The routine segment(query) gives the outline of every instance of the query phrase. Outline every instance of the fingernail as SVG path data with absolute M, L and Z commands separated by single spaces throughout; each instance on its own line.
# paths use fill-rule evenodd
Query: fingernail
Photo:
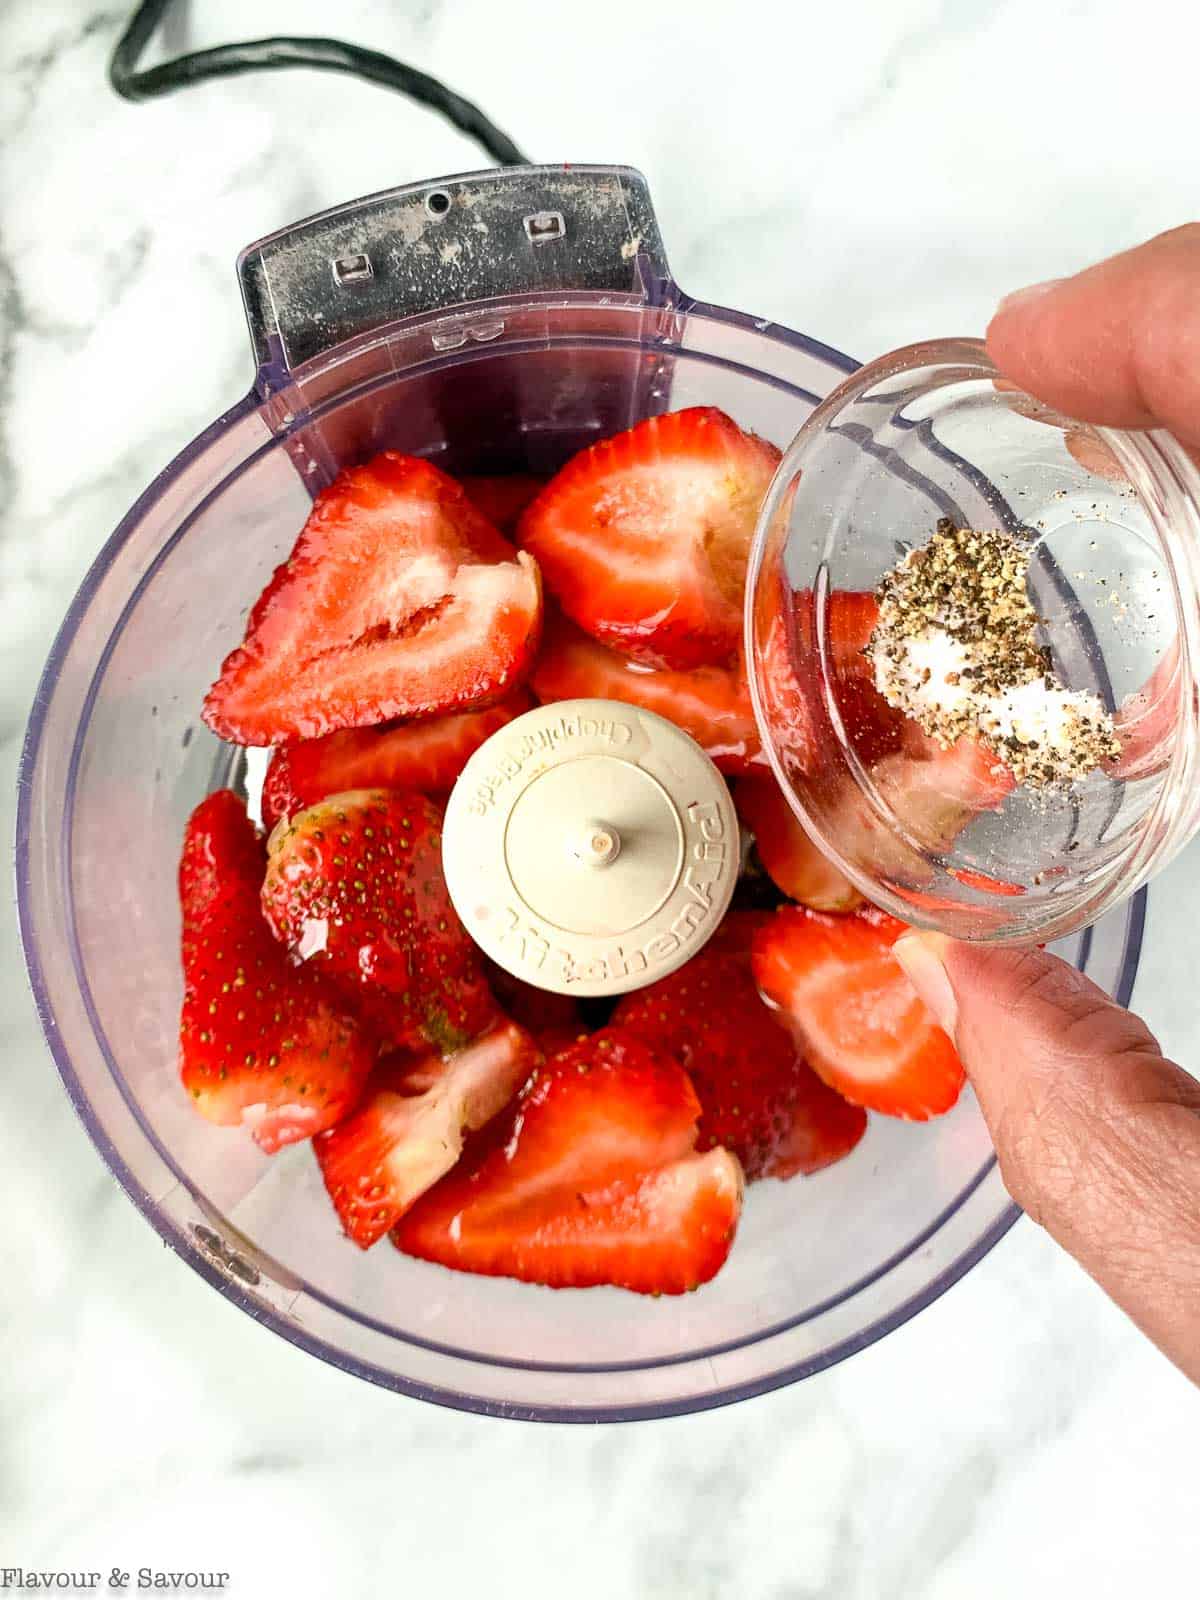
M 948 940 L 941 934 L 912 931 L 901 936 L 893 947 L 893 953 L 920 997 L 944 1031 L 953 1039 L 957 1022 L 957 1001 L 944 965 L 943 954 Z
M 1040 297 L 1054 288 L 1064 280 L 1060 278 L 1053 278 L 1012 292 L 1001 299 L 997 307 L 997 314 L 1017 308 Z

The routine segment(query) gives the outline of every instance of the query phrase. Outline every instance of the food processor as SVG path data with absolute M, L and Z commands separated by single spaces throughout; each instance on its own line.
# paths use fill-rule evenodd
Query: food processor
M 248 607 L 293 543 L 313 496 L 344 466 L 387 448 L 428 456 L 452 473 L 552 472 L 579 448 L 665 410 L 712 404 L 783 449 L 856 363 L 815 340 L 755 317 L 692 299 L 673 282 L 645 180 L 621 166 L 533 166 L 483 171 L 404 187 L 339 206 L 250 245 L 238 265 L 256 371 L 251 391 L 184 448 L 127 513 L 84 579 L 50 654 L 30 721 L 21 770 L 16 862 L 22 936 L 39 1015 L 68 1092 L 102 1157 L 164 1240 L 215 1288 L 263 1324 L 338 1367 L 405 1394 L 500 1416 L 586 1421 L 660 1416 L 728 1403 L 816 1373 L 888 1333 L 937 1297 L 997 1241 L 1016 1218 L 970 1090 L 948 1116 L 921 1126 L 876 1117 L 851 1157 L 809 1179 L 752 1185 L 731 1259 L 714 1281 L 690 1296 L 654 1300 L 605 1289 L 558 1291 L 445 1271 L 384 1246 L 364 1257 L 342 1238 L 306 1145 L 266 1158 L 239 1131 L 214 1128 L 194 1116 L 176 1078 L 180 976 L 176 870 L 185 819 L 205 793 L 224 785 L 254 787 L 241 754 L 212 737 L 198 711 L 221 660 L 241 639 Z M 1122 1004 L 1133 990 L 1146 905 L 1143 891 L 1055 947 Z M 933 482 L 943 499 L 956 467 L 930 428 L 904 443 L 905 483 Z

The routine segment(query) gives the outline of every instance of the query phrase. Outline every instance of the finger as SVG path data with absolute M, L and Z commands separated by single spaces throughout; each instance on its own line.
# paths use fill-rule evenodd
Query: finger
M 1090 980 L 1051 954 L 954 943 L 936 935 L 910 934 L 894 947 L 912 982 L 957 1043 L 995 1144 L 1004 1180 L 1015 1200 L 1062 1244 L 1162 1349 L 1195 1381 L 1200 1383 L 1200 1083 L 1165 1058 L 1144 1023 L 1109 1000 Z
M 1165 427 L 1190 448 L 1200 447 L 1200 224 L 1188 224 L 1067 278 L 1021 291 L 1001 303 L 987 331 L 988 352 L 1006 377 L 1066 414 L 1089 422 L 1124 428 Z

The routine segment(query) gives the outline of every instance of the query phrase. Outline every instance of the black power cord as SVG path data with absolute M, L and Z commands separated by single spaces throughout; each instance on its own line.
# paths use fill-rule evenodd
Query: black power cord
M 480 109 L 435 78 L 382 53 L 329 38 L 280 36 L 218 46 L 190 53 L 139 72 L 136 64 L 173 0 L 143 0 L 130 19 L 110 58 L 108 74 L 112 88 L 123 98 L 136 102 L 160 96 L 212 79 L 263 70 L 307 68 L 335 71 L 362 78 L 396 91 L 441 113 L 450 123 L 477 141 L 498 166 L 523 165 L 529 161 L 512 140 L 492 123 Z

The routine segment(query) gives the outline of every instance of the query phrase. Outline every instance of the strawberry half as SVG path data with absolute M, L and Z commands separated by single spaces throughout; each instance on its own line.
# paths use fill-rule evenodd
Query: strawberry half
M 711 407 L 696 407 L 648 419 L 579 453 L 556 475 L 525 512 L 518 529 L 518 543 L 536 557 L 549 588 L 567 615 L 600 641 L 647 665 L 679 669 L 729 662 L 740 642 L 743 592 L 750 544 L 762 500 L 781 456 L 774 446 L 739 429 L 723 412 Z
M 1107 769 L 1113 776 L 1128 781 L 1151 776 L 1165 769 L 1170 759 L 1174 733 L 1182 713 L 1190 707 L 1194 714 L 1200 702 L 1200 687 L 1182 682 L 1179 643 L 1177 637 L 1170 644 L 1142 688 L 1124 697 L 1115 717 L 1115 729 L 1121 744 L 1121 754 Z
M 363 1101 L 352 1115 L 314 1140 L 314 1150 L 329 1194 L 348 1237 L 365 1250 L 393 1226 L 417 1198 L 452 1168 L 462 1151 L 464 1132 L 481 1128 L 506 1105 L 542 1057 L 536 1045 L 522 1028 L 503 1020 L 460 1051 L 445 1059 L 433 1054 L 407 1061 L 394 1058 L 380 1066 Z
M 449 898 L 441 868 L 441 813 L 427 798 L 414 792 L 360 790 L 333 796 L 278 824 L 268 840 L 268 867 L 262 886 L 262 910 L 272 930 L 294 958 L 335 979 L 381 1036 L 397 1048 L 459 1050 L 495 1019 L 496 1007 L 482 973 L 479 955 L 459 921 Z
M 802 1058 L 789 1031 L 781 1025 L 759 996 L 751 969 L 749 936 L 765 919 L 734 916 L 702 952 L 669 977 L 621 999 L 612 1023 L 680 1062 L 690 1076 L 702 1107 L 698 1148 L 725 1146 L 738 1157 L 749 1180 L 814 1172 L 848 1155 L 866 1131 L 866 1115 L 819 1080 Z
M 486 961 L 485 970 L 491 990 L 505 1013 L 534 1036 L 545 1055 L 549 1056 L 575 1042 L 588 1031 L 578 1001 L 571 996 L 543 990 L 522 980 L 491 961 Z
M 844 738 L 864 763 L 899 747 L 905 725 L 903 714 L 888 705 L 875 686 L 873 665 L 864 652 L 878 620 L 878 604 L 873 593 L 840 589 L 829 594 L 825 609 L 819 613 L 816 596 L 811 589 L 794 592 L 787 618 L 791 651 L 802 683 L 817 685 L 824 661 L 828 682 L 828 694 L 842 727 Z M 822 714 L 829 715 L 825 698 L 821 698 Z
M 855 591 L 833 591 L 819 617 L 813 590 L 790 592 L 782 581 L 759 654 L 760 687 L 784 770 L 795 776 L 809 776 L 844 760 L 839 747 L 844 741 L 865 765 L 900 747 L 906 722 L 902 714 L 889 706 L 875 688 L 872 666 L 863 653 L 878 618 L 878 606 L 872 594 Z M 840 741 L 831 714 L 831 703 L 841 725 Z
M 771 774 L 740 779 L 733 790 L 736 807 L 744 826 L 752 832 L 759 858 L 771 879 L 784 894 L 814 909 L 837 911 L 850 910 L 862 903 L 862 896 L 811 840 L 795 816 L 776 779 Z
M 504 475 L 466 475 L 459 478 L 459 482 L 473 505 L 498 529 L 508 537 L 515 533 L 522 513 L 543 489 L 546 480 L 526 473 L 515 473 Z
M 343 998 L 314 972 L 293 969 L 262 920 L 258 898 L 266 862 L 262 842 L 236 794 L 222 790 L 204 799 L 187 823 L 179 876 L 183 929 L 184 996 L 180 1032 L 181 1080 L 199 1113 L 216 1124 L 245 1126 L 266 1153 L 326 1129 L 350 1111 L 358 1099 L 375 1056 L 375 1047 L 353 1018 Z
M 838 842 L 847 855 L 871 861 L 881 876 L 904 887 L 918 886 L 930 869 L 917 850 L 933 856 L 948 854 L 974 819 L 987 811 L 997 811 L 1015 786 L 1011 773 L 983 746 L 968 736 L 943 749 L 911 723 L 905 732 L 905 749 L 876 762 L 868 771 L 869 781 L 894 822 L 884 823 L 860 793 L 851 793 L 838 824 Z
M 365 465 L 344 471 L 318 498 L 288 560 L 281 565 L 251 611 L 244 643 L 228 657 L 203 706 L 204 721 L 220 736 L 245 745 L 276 744 L 398 718 L 427 716 L 483 705 L 511 691 L 522 680 L 536 649 L 541 610 L 539 575 L 530 557 L 513 549 L 470 502 L 460 486 L 426 461 L 386 451 Z
M 447 795 L 468 759 L 492 734 L 532 706 L 533 700 L 522 690 L 484 710 L 436 717 L 379 729 L 345 729 L 320 738 L 282 746 L 274 752 L 266 775 L 262 798 L 263 817 L 268 826 L 332 794 L 363 788 L 415 789 L 431 795 Z
M 612 699 L 654 711 L 674 722 L 697 741 L 721 770 L 733 775 L 766 767 L 747 685 L 741 669 L 715 666 L 700 667 L 686 672 L 648 669 L 605 647 L 552 610 L 547 614 L 544 644 L 529 684 L 540 702 L 589 697 Z
M 884 1114 L 921 1121 L 948 1111 L 957 1101 L 965 1076 L 953 1043 L 930 1015 L 890 951 L 905 925 L 871 908 L 842 918 L 789 906 L 778 911 L 754 938 L 753 971 L 760 988 L 794 1029 L 814 1070 L 838 1093 L 857 1104 Z
M 712 1278 L 727 1257 L 740 1211 L 742 1184 L 737 1161 L 724 1149 L 695 1154 L 698 1102 L 682 1068 L 617 1028 L 575 1044 L 537 1071 L 509 1114 L 497 1120 L 451 1172 L 404 1215 L 391 1237 L 408 1254 L 467 1271 L 568 1288 L 604 1284 L 650 1294 L 680 1294 Z

